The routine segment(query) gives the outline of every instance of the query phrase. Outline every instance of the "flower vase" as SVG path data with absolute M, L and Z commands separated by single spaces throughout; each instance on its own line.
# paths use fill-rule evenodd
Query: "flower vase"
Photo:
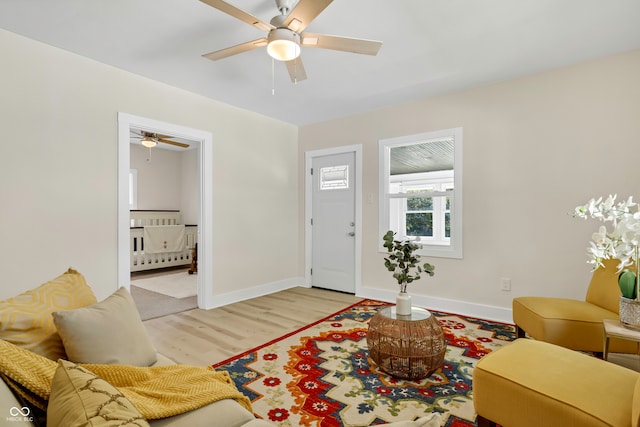
M 625 298 L 624 296 L 620 296 L 619 311 L 619 319 L 622 324 L 627 327 L 633 329 L 640 330 L 640 301 L 633 299 Z
M 624 280 L 623 274 L 619 275 L 618 279 L 618 283 L 623 294 L 620 298 L 619 309 L 619 318 L 621 323 L 625 326 L 632 329 L 640 330 L 640 262 L 638 261 L 640 253 L 638 246 L 635 246 L 635 255 L 634 259 L 635 269 L 635 273 L 628 274 L 633 278 L 633 283 Z M 626 295 L 631 298 L 623 296 Z
M 400 292 L 396 298 L 396 314 L 403 316 L 411 315 L 412 310 L 411 301 L 411 297 L 408 293 L 404 292 Z

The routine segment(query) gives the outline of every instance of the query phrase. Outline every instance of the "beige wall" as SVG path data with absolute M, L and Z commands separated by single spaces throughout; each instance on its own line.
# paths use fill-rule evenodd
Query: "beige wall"
M 297 127 L 217 102 L 0 30 L 0 53 L 3 64 L 0 71 L 0 116 L 3 140 L 0 144 L 0 238 L 0 256 L 3 278 L 0 288 L 0 300 L 37 285 L 73 266 L 84 273 L 101 299 L 117 288 L 117 115 L 121 112 L 213 132 L 213 266 L 211 286 L 215 295 L 236 292 L 269 283 L 289 280 L 298 276 L 297 259 Z
M 419 300 L 435 308 L 454 308 L 481 313 L 484 306 L 497 307 L 507 315 L 513 297 L 521 295 L 551 295 L 576 298 L 584 298 L 590 269 L 585 263 L 587 242 L 598 224 L 571 218 L 567 213 L 592 197 L 613 193 L 640 198 L 638 191 L 640 150 L 640 50 L 498 84 L 300 128 L 298 160 L 301 178 L 305 151 L 351 144 L 363 144 L 363 295 L 375 295 L 393 298 L 398 288 L 382 265 L 382 254 L 378 253 L 378 139 L 457 127 L 463 127 L 464 237 L 464 260 L 434 258 L 436 275 L 410 285 L 410 292 Z M 500 291 L 500 277 L 512 278 L 512 292 Z M 300 251 L 304 246 L 303 222 L 300 221 Z M 303 217 L 303 197 L 300 193 L 299 221 Z
M 0 195 L 3 205 L 0 216 L 0 261 L 3 271 L 0 298 L 8 297 L 57 275 L 71 265 L 85 274 L 101 299 L 117 288 L 117 112 L 123 112 L 213 132 L 213 273 L 211 286 L 216 294 L 251 293 L 265 284 L 296 281 L 303 273 L 303 153 L 308 150 L 352 144 L 363 144 L 363 294 L 392 298 L 397 291 L 377 252 L 378 139 L 461 126 L 464 130 L 464 260 L 434 259 L 436 276 L 413 284 L 409 290 L 418 300 L 437 308 L 459 304 L 462 312 L 485 306 L 508 310 L 512 297 L 527 294 L 553 295 L 583 298 L 589 274 L 584 251 L 596 224 L 572 219 L 567 214 L 576 205 L 601 194 L 637 195 L 640 123 L 640 50 L 529 77 L 310 126 L 301 129 L 155 82 L 0 30 L 0 52 L 2 56 L 0 111 L 3 139 L 0 148 Z M 512 292 L 499 291 L 499 277 L 512 278 Z

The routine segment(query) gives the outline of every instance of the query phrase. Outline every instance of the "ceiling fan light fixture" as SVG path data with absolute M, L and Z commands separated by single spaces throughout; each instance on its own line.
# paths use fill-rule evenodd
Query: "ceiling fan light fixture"
M 268 41 L 267 50 L 270 56 L 275 59 L 281 61 L 289 61 L 298 57 L 301 53 L 300 46 L 300 36 L 295 32 L 287 28 L 277 28 L 272 30 L 271 30 L 268 36 Z
M 152 148 L 156 146 L 157 145 L 157 141 L 154 139 L 148 136 L 145 136 L 145 137 L 141 139 L 141 143 L 144 147 L 148 148 Z

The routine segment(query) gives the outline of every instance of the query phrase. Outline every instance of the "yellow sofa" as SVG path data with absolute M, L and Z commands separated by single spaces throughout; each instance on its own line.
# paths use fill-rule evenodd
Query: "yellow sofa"
M 32 427 L 46 423 L 49 427 L 65 427 L 82 425 L 156 427 L 276 427 L 273 423 L 255 417 L 242 402 L 248 399 L 240 394 L 232 383 L 214 386 L 210 376 L 220 377 L 207 368 L 202 368 L 203 379 L 185 375 L 191 369 L 197 377 L 200 368 L 183 366 L 180 370 L 166 369 L 175 363 L 155 350 L 147 334 L 130 294 L 122 287 L 101 302 L 97 301 L 83 275 L 72 268 L 58 277 L 8 300 L 0 302 L 0 425 Z M 417 419 L 388 424 L 384 427 L 438 427 L 441 423 L 441 414 L 431 413 Z M 144 387 L 156 375 L 167 389 Z M 180 411 L 171 410 L 177 402 L 182 402 Z M 112 374 L 120 388 L 110 384 Z M 137 408 L 126 395 L 136 397 Z M 95 372 L 107 373 L 109 381 Z M 154 414 L 145 420 L 142 412 Z M 129 378 L 141 379 L 142 383 L 135 382 Z
M 576 350 L 601 353 L 603 349 L 604 336 L 603 319 L 619 319 L 619 298 L 621 294 L 617 282 L 618 274 L 617 270 L 618 260 L 605 260 L 605 268 L 600 268 L 594 271 L 586 296 L 585 300 L 532 296 L 514 298 L 512 305 L 512 310 L 517 336 L 522 339 L 527 334 L 532 338 Z M 638 353 L 638 343 L 612 338 L 610 345 L 610 351 L 620 353 Z
M 503 427 L 638 427 L 640 423 L 640 373 L 582 353 L 544 342 L 526 339 L 517 340 L 487 355 L 478 362 L 473 373 L 474 406 L 478 415 L 477 426 L 482 427 L 495 426 L 495 422 Z
M 35 288 L 0 302 L 0 378 L 0 412 L 8 424 L 24 426 L 42 425 L 45 420 L 49 426 L 89 425 L 96 418 L 104 425 L 129 425 L 118 420 L 135 419 L 134 425 L 209 427 L 213 419 L 226 427 L 256 427 L 273 425 L 263 420 L 259 420 L 236 400 L 224 398 L 208 404 L 194 405 L 192 410 L 146 422 L 124 395 L 112 401 L 114 387 L 101 379 L 92 379 L 91 394 L 74 389 L 84 374 L 79 367 L 55 368 L 56 361 L 127 366 L 134 365 L 138 367 L 172 365 L 170 360 L 156 352 L 141 321 L 130 295 L 122 288 L 101 302 L 97 301 L 84 276 L 75 270 L 70 269 L 59 276 Z M 99 420 L 106 414 L 112 419 L 108 424 Z

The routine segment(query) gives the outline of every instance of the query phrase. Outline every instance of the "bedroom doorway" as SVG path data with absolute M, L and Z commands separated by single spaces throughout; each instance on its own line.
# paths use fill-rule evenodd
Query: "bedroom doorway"
M 212 139 L 212 133 L 123 113 L 118 113 L 118 275 L 119 285 L 131 289 L 131 255 L 132 251 L 131 242 L 130 196 L 131 192 L 129 174 L 131 167 L 131 131 L 142 131 L 171 136 L 180 141 L 187 141 L 195 147 L 198 173 L 193 188 L 197 202 L 197 212 L 192 213 L 192 217 L 197 217 L 197 223 L 198 261 L 196 278 L 197 282 L 197 306 L 204 309 L 210 308 L 212 299 L 212 290 L 207 284 L 211 275 L 211 259 L 205 255 L 211 253 L 211 214 Z M 151 155 L 153 160 L 153 151 Z
M 156 143 L 151 147 L 143 145 L 144 130 L 133 130 L 130 147 L 130 208 L 132 225 L 130 231 L 130 262 L 131 276 L 130 291 L 142 320 L 146 320 L 186 311 L 197 307 L 197 261 L 194 257 L 197 239 L 199 202 L 198 193 L 199 170 L 197 159 L 199 142 L 174 137 L 145 140 L 145 144 Z

